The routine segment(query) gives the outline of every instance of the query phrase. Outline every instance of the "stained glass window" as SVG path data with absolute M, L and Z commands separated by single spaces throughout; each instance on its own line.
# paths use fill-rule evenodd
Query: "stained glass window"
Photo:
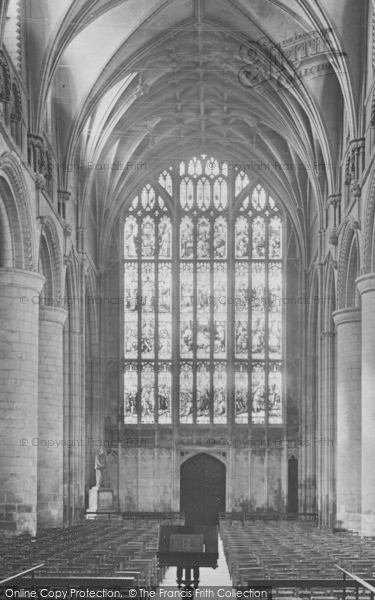
M 160 174 L 155 185 L 148 182 L 131 202 L 124 220 L 124 408 L 125 424 L 166 424 L 175 423 L 203 425 L 227 424 L 229 416 L 238 424 L 277 424 L 282 422 L 282 274 L 283 222 L 280 208 L 260 184 L 252 189 L 248 176 L 242 172 L 230 172 L 227 164 L 211 156 L 202 155 L 173 164 Z
M 140 199 L 132 202 L 124 224 L 124 356 L 125 362 L 124 377 L 125 423 L 136 424 L 171 423 L 172 407 L 172 370 L 171 366 L 172 350 L 172 224 L 170 216 L 166 212 L 166 204 L 163 198 L 158 197 L 152 185 L 147 185 L 141 190 Z M 165 171 L 164 180 L 168 182 L 169 173 Z
M 173 189 L 171 173 L 171 168 L 167 170 L 160 174 L 159 178 L 159 182 L 166 190 L 171 197 L 172 195 Z
M 259 184 L 252 192 L 251 197 L 244 198 L 235 221 L 235 292 L 237 301 L 235 307 L 235 422 L 256 424 L 273 423 L 280 423 L 282 419 L 281 388 L 282 328 L 282 221 L 279 209 L 274 201 Z
M 242 171 L 241 171 L 236 175 L 235 182 L 235 195 L 236 197 L 241 193 L 244 188 L 248 186 L 250 182 L 249 181 L 248 176 Z

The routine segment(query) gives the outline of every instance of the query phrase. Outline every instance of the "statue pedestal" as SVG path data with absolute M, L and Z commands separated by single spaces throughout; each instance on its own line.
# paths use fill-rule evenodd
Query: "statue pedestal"
M 104 487 L 97 488 L 99 487 L 93 486 L 89 491 L 89 506 L 87 510 L 86 517 L 88 519 L 92 519 L 96 518 L 101 515 L 105 517 L 107 513 L 113 513 L 117 512 L 114 506 L 114 493 L 112 488 Z

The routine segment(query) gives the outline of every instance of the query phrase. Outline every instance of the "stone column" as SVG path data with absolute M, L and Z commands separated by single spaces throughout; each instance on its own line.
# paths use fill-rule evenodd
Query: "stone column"
M 335 490 L 334 486 L 335 464 L 335 449 L 334 445 L 335 423 L 336 416 L 335 411 L 335 398 L 334 381 L 335 377 L 334 352 L 334 341 L 335 331 L 321 331 L 321 380 L 322 384 L 321 393 L 321 415 L 320 428 L 317 435 L 313 441 L 314 446 L 318 449 L 320 454 L 321 482 L 321 503 L 322 523 L 330 527 L 334 525 L 335 513 Z
M 342 526 L 359 533 L 361 529 L 361 310 L 357 308 L 349 308 L 337 311 L 333 315 L 337 330 L 337 426 L 336 431 L 337 449 L 336 482 L 337 514 L 337 521 L 342 521 Z
M 374 467 L 375 447 L 375 274 L 361 276 L 356 282 L 361 295 L 362 315 L 362 436 L 362 536 L 375 536 L 375 471 Z
M 37 521 L 38 527 L 57 527 L 63 525 L 63 455 L 64 445 L 70 441 L 64 440 L 63 423 L 63 325 L 67 315 L 66 311 L 56 307 L 42 306 L 40 310 L 39 333 L 39 378 L 38 401 L 38 439 L 37 443 L 38 475 L 37 510 Z
M 44 283 L 44 277 L 38 274 L 18 269 L 0 268 L 0 446 L 1 450 L 0 473 L 0 529 L 16 532 L 27 532 L 35 534 L 36 528 L 37 479 L 37 446 L 38 362 L 39 295 Z

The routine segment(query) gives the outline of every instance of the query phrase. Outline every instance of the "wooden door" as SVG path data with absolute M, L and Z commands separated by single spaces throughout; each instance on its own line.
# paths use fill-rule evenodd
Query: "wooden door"
M 180 504 L 181 510 L 185 515 L 185 520 L 186 524 L 198 524 L 217 525 L 219 520 L 218 517 L 219 513 L 225 511 L 225 506 L 226 472 L 225 465 L 217 459 L 207 454 L 202 453 L 187 460 L 181 467 Z

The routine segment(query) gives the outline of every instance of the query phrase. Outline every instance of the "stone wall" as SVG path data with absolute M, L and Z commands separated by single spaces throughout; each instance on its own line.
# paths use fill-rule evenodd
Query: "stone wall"
M 43 276 L 21 270 L 2 268 L 0 272 L 0 396 L 0 436 L 1 458 L 0 485 L 0 530 L 20 531 L 34 534 L 36 529 L 37 491 L 37 447 L 36 440 L 38 436 L 38 349 L 39 306 L 32 301 L 40 293 L 44 280 Z
M 286 507 L 285 470 L 286 450 L 265 449 L 257 450 L 252 449 L 240 450 L 229 448 L 222 450 L 214 450 L 207 448 L 164 449 L 160 448 L 135 448 L 131 449 L 121 448 L 119 461 L 118 449 L 109 450 L 108 474 L 110 486 L 114 489 L 116 501 L 121 511 L 180 511 L 180 470 L 182 462 L 202 452 L 217 458 L 226 465 L 226 511 L 236 510 L 259 511 L 284 511 Z

